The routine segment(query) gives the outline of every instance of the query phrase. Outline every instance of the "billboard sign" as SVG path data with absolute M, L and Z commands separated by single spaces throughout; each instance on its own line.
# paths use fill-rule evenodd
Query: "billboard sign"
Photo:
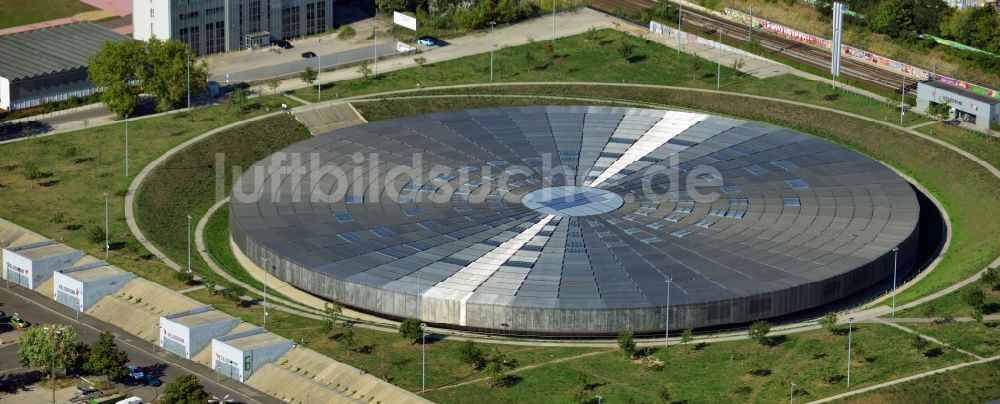
M 408 28 L 415 31 L 417 30 L 417 22 L 416 18 L 405 14 L 394 11 L 393 16 L 393 20 L 395 24 Z

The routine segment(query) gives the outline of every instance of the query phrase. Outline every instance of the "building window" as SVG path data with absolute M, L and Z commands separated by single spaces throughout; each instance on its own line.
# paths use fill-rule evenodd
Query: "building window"
M 288 39 L 300 36 L 300 6 L 291 7 L 282 9 L 282 39 Z
M 317 3 L 307 4 L 307 35 L 311 35 L 324 32 L 326 27 L 325 12 L 325 2 L 319 2 Z
M 206 25 L 206 48 L 205 53 L 207 54 L 220 52 L 224 51 L 224 24 L 223 20 L 218 22 L 212 23 Z
M 248 17 L 249 29 L 248 28 L 249 33 L 257 33 L 261 31 L 261 17 L 260 0 L 251 0 L 249 3 Z

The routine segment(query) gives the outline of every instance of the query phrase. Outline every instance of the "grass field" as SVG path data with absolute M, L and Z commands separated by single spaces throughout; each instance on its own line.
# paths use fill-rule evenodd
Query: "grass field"
M 1000 385 L 996 382 L 1000 375 L 1000 360 L 987 363 L 969 366 L 964 368 L 911 381 L 891 386 L 868 393 L 858 395 L 836 402 L 869 403 L 877 404 L 886 403 L 944 403 L 963 402 L 972 403 L 987 402 L 1000 396 Z
M 20 0 L 0 0 L 0 29 L 71 16 L 82 12 L 98 10 L 96 8 L 77 0 L 34 0 L 30 1 Z
M 205 244 L 209 254 L 223 270 L 237 279 L 261 290 L 263 289 L 263 285 L 251 276 L 236 259 L 230 247 L 229 215 L 228 204 L 224 204 L 211 216 L 206 224 L 204 231 Z M 287 299 L 287 297 L 271 288 L 267 293 L 272 296 L 276 296 Z
M 1000 311 L 1000 291 L 994 291 L 981 285 L 980 283 L 975 282 L 946 295 L 904 311 L 897 312 L 897 317 L 917 317 L 972 316 L 973 311 L 971 307 L 963 301 L 963 296 L 966 291 L 973 288 L 981 287 L 986 293 L 986 298 L 984 302 L 984 308 L 985 314 L 994 314 Z
M 929 323 L 919 323 L 903 324 L 907 327 L 951 344 L 959 348 L 972 352 L 981 356 L 986 357 L 1000 354 L 1000 322 L 994 321 L 986 321 L 982 323 L 976 322 L 959 322 L 939 324 Z
M 560 38 L 551 57 L 546 56 L 538 42 L 495 51 L 495 82 L 577 81 L 667 85 L 709 89 L 716 89 L 716 66 L 709 61 L 683 53 L 678 54 L 674 50 L 655 42 L 642 40 L 615 30 L 605 29 L 592 33 Z M 764 95 L 841 109 L 878 119 L 898 120 L 898 109 L 848 92 L 832 90 L 828 85 L 789 75 L 760 79 L 738 73 L 730 67 L 722 66 L 722 90 Z M 377 79 L 353 79 L 325 85 L 322 91 L 323 99 L 333 99 L 338 93 L 342 97 L 394 90 L 415 88 L 415 82 L 425 86 L 485 83 L 489 80 L 489 53 L 381 74 Z M 294 94 L 308 100 L 316 100 L 315 86 L 296 90 Z M 632 44 L 635 48 L 628 61 L 616 50 L 623 43 Z M 907 114 L 904 122 L 907 126 L 926 121 L 916 114 Z
M 52 239 L 57 239 L 97 257 L 104 257 L 104 192 L 108 193 L 111 263 L 133 271 L 148 279 L 176 288 L 184 286 L 173 280 L 173 271 L 151 256 L 129 232 L 124 216 L 124 196 L 134 175 L 146 165 L 171 148 L 207 130 L 260 113 L 262 104 L 280 103 L 279 97 L 254 98 L 255 107 L 245 114 L 238 113 L 226 107 L 218 106 L 197 109 L 190 114 L 172 114 L 129 122 L 130 178 L 124 175 L 124 124 L 120 123 L 46 137 L 21 141 L 0 146 L 5 162 L 0 165 L 0 188 L 8 197 L 0 198 L 0 216 Z
M 136 219 L 148 239 L 165 253 L 180 263 L 186 262 L 187 246 L 187 215 L 191 215 L 194 223 L 216 202 L 217 185 L 227 196 L 232 184 L 233 170 L 248 167 L 273 152 L 309 137 L 309 132 L 290 115 L 282 114 L 236 127 L 217 134 L 191 146 L 166 161 L 148 176 L 136 194 Z M 196 253 L 192 259 L 192 267 L 195 272 L 210 279 L 221 280 L 219 276 L 214 274 Z M 224 170 L 224 184 L 216 184 L 217 170 Z M 216 167 L 218 157 L 224 159 L 223 167 Z M 216 236 L 214 243 L 221 242 Z
M 609 403 L 636 402 L 678 402 L 701 403 L 728 402 L 778 402 L 788 399 L 790 383 L 794 381 L 797 385 L 796 402 L 804 402 L 846 391 L 847 335 L 831 335 L 825 331 L 815 331 L 773 339 L 768 347 L 751 341 L 723 342 L 704 345 L 674 346 L 669 351 L 657 350 L 651 355 L 665 362 L 665 369 L 658 371 L 644 369 L 641 363 L 624 359 L 618 351 L 518 373 L 522 380 L 511 388 L 491 389 L 480 383 L 430 392 L 425 397 L 437 402 L 448 403 L 468 402 L 470 396 L 483 403 L 528 402 L 543 396 L 548 403 L 572 403 L 581 402 L 573 397 L 579 373 L 584 373 L 589 387 L 584 397 L 588 399 L 600 394 Z M 928 356 L 910 347 L 908 334 L 884 325 L 865 324 L 854 326 L 851 388 L 861 387 L 921 371 L 966 361 L 967 357 L 954 351 L 933 352 Z M 663 400 L 659 395 L 664 386 L 669 393 L 669 400 Z M 756 374 L 751 374 L 752 369 L 760 369 Z
M 940 123 L 918 128 L 916 130 L 922 133 L 928 134 L 960 147 L 960 148 L 973 154 L 995 167 L 1000 167 L 1000 141 L 989 138 L 982 134 L 953 126 Z

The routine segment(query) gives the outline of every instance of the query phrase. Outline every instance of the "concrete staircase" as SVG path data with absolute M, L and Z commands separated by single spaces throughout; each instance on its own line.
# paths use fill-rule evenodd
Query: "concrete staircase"
M 297 119 L 307 127 L 314 136 L 324 134 L 334 130 L 360 124 L 366 122 L 349 103 L 336 103 L 338 104 L 316 105 L 297 109 L 294 113 Z

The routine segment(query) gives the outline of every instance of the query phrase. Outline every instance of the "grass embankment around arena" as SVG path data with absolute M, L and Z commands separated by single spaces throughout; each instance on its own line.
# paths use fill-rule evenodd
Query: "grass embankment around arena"
M 711 61 L 672 49 L 659 43 L 641 39 L 610 28 L 557 39 L 551 53 L 545 52 L 542 41 L 504 48 L 494 52 L 494 83 L 561 81 L 670 85 L 715 90 L 717 65 Z M 769 96 L 841 109 L 877 119 L 898 122 L 899 113 L 896 107 L 797 76 L 785 75 L 762 79 L 736 71 L 730 66 L 721 66 L 721 90 Z M 490 79 L 490 53 L 484 53 L 407 69 L 383 73 L 373 78 L 361 78 L 325 84 L 322 89 L 323 100 L 403 89 L 415 89 L 418 83 L 423 87 L 464 84 L 487 84 Z M 295 90 L 295 95 L 311 101 L 317 100 L 315 86 Z M 917 114 L 905 114 L 904 125 L 911 125 L 927 121 Z M 626 58 L 623 46 L 632 47 Z
M 91 11 L 97 11 L 98 9 L 78 0 L 34 0 L 30 1 L 20 0 L 0 0 L 0 10 L 4 10 L 0 15 L 0 29 L 40 22 L 66 17 L 70 17 L 80 13 Z
M 289 114 L 282 114 L 260 120 L 246 123 L 216 134 L 192 145 L 171 157 L 149 174 L 136 194 L 136 221 L 148 239 L 169 256 L 182 265 L 186 264 L 188 228 L 187 216 L 192 215 L 192 232 L 195 224 L 217 200 L 217 189 L 227 196 L 232 188 L 234 170 L 246 168 L 276 151 L 310 137 L 309 131 Z M 192 257 L 192 270 L 203 277 L 218 282 L 224 280 L 211 270 L 198 254 L 194 253 Z M 227 265 L 222 265 L 238 274 L 242 272 L 245 276 L 237 276 L 252 285 L 263 287 L 242 271 Z M 218 225 L 213 230 L 218 236 Z M 223 183 L 217 183 L 217 179 L 222 179 Z
M 129 177 L 125 176 L 124 122 L 0 145 L 0 152 L 6 159 L 0 166 L 0 189 L 6 197 L 0 198 L 0 216 L 55 240 L 60 240 L 93 256 L 103 258 L 105 207 L 104 193 L 108 193 L 109 227 L 111 250 L 109 262 L 156 282 L 175 288 L 186 287 L 174 279 L 172 270 L 148 253 L 129 231 L 124 215 L 124 199 L 129 185 L 137 173 L 168 150 L 210 129 L 265 113 L 265 107 L 292 102 L 283 97 L 270 96 L 251 99 L 248 112 L 240 113 L 226 106 L 212 106 L 196 109 L 190 113 L 177 113 L 129 121 Z M 174 224 L 182 230 L 185 225 L 183 218 Z
M 1000 239 L 993 234 L 1000 224 L 1000 181 L 983 167 L 945 147 L 902 131 L 860 119 L 771 100 L 741 98 L 737 95 L 715 94 L 684 90 L 592 85 L 528 85 L 524 86 L 488 87 L 421 91 L 418 95 L 451 94 L 471 94 L 575 96 L 597 99 L 626 100 L 676 106 L 775 124 L 812 134 L 844 145 L 884 162 L 915 179 L 940 201 L 950 216 L 953 233 L 952 243 L 937 268 L 925 278 L 898 296 L 897 305 L 940 289 L 969 276 L 983 268 L 1000 254 Z M 422 99 L 358 103 L 359 109 L 368 119 L 392 117 L 394 109 L 406 114 L 429 112 L 432 107 L 439 107 L 447 101 L 440 100 L 433 105 Z M 483 101 L 466 101 L 473 98 L 453 98 L 450 109 L 466 108 L 467 102 L 483 105 Z

